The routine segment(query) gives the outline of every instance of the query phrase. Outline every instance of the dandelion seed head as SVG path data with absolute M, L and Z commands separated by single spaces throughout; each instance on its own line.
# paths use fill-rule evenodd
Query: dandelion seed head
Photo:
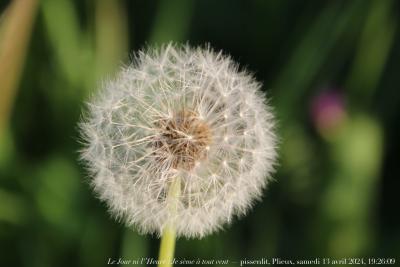
M 228 57 L 207 48 L 195 48 L 170 44 L 158 49 L 150 49 L 138 53 L 132 64 L 123 68 L 115 78 L 106 82 L 89 103 L 87 115 L 80 124 L 85 145 L 81 155 L 91 173 L 91 184 L 97 196 L 107 204 L 112 215 L 143 233 L 161 234 L 169 222 L 174 224 L 178 236 L 193 237 L 202 237 L 221 228 L 235 217 L 245 214 L 262 195 L 262 191 L 270 181 L 276 158 L 276 139 L 274 131 L 274 118 L 264 95 L 260 90 L 261 85 L 247 72 L 239 70 L 237 65 Z M 169 189 L 177 176 L 180 180 L 180 194 L 176 197 L 168 196 Z

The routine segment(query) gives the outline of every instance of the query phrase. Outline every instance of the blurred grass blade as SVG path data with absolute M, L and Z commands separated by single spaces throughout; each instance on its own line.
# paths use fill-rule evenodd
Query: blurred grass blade
M 97 79 L 102 77 L 107 74 L 114 71 L 125 55 L 127 55 L 128 47 L 128 30 L 126 13 L 121 1 L 109 0 L 100 0 L 96 2 L 96 21 L 95 19 L 96 27 L 96 56 Z
M 154 25 L 153 31 L 149 39 L 151 44 L 160 44 L 171 41 L 177 41 L 175 42 L 183 41 L 187 34 L 189 28 L 189 24 L 192 12 L 192 6 L 194 3 L 194 1 L 181 0 L 161 0 L 159 8 Z
M 67 79 L 75 85 L 78 85 L 81 80 L 82 70 L 81 46 L 80 42 L 82 37 L 79 26 L 76 12 L 73 5 L 73 2 L 68 0 L 43 0 L 41 3 L 41 7 L 44 19 L 44 25 L 47 31 L 49 40 L 55 52 L 60 67 Z
M 390 15 L 392 7 L 392 1 L 386 0 L 380 1 L 373 1 L 364 27 L 354 61 L 352 69 L 349 76 L 347 87 L 355 92 L 357 101 L 364 100 L 368 101 L 372 96 L 373 92 L 379 81 L 392 45 L 395 31 L 397 26 L 395 21 Z
M 22 71 L 30 37 L 37 8 L 37 0 L 16 0 L 11 3 L 4 19 L 1 32 L 2 34 L 0 41 L 0 95 L 0 134 L 2 133 L 8 122 L 14 99 Z
M 9 13 L 8 11 L 10 7 L 9 7 L 10 5 L 5 8 L 5 9 L 1 11 L 0 16 L 0 43 L 2 42 L 3 32 L 5 27 L 4 24 L 5 24 L 4 21 L 6 21 L 7 15 Z

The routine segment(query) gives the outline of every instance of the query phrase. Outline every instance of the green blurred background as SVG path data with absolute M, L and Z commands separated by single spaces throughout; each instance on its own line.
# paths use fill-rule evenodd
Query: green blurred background
M 17 0 L 0 2 L 0 265 L 37 267 L 56 266 L 106 266 L 108 258 L 123 258 L 157 257 L 159 240 L 151 236 L 141 236 L 111 219 L 104 204 L 95 199 L 88 185 L 86 173 L 78 158 L 81 146 L 77 126 L 84 103 L 102 80 L 112 76 L 121 64 L 127 64 L 135 51 L 146 46 L 172 41 L 200 45 L 208 43 L 216 49 L 222 49 L 250 71 L 262 82 L 276 114 L 280 139 L 279 160 L 275 182 L 271 183 L 263 198 L 246 217 L 236 220 L 224 230 L 201 240 L 178 240 L 176 254 L 178 258 L 227 259 L 234 261 L 272 257 L 303 259 L 318 257 L 400 257 L 399 177 L 400 129 L 400 31 L 400 2 L 387 0 L 320 1 L 284 0 L 249 1 L 177 0 L 148 1 L 88 0 Z

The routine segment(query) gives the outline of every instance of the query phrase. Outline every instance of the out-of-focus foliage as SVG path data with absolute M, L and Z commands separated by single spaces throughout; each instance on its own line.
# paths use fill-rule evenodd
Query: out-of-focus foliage
M 16 1 L 0 1 L 0 265 L 36 267 L 57 266 L 106 266 L 109 258 L 126 258 L 157 257 L 159 240 L 150 236 L 141 236 L 110 218 L 104 205 L 97 200 L 89 188 L 85 171 L 78 159 L 78 151 L 81 147 L 77 125 L 86 100 L 102 80 L 111 77 L 121 64 L 128 64 L 133 52 L 147 45 L 158 45 L 168 41 L 187 42 L 193 45 L 209 44 L 230 54 L 264 83 L 264 89 L 275 109 L 280 139 L 280 158 L 275 182 L 270 185 L 263 200 L 244 218 L 234 221 L 226 230 L 200 240 L 178 240 L 176 254 L 178 258 L 228 259 L 234 262 L 244 258 L 278 257 L 291 259 L 317 257 L 396 257 L 400 250 L 400 220 L 398 213 L 399 164 L 400 106 L 399 76 L 400 62 L 400 2 L 390 0 L 286 1 L 170 0 L 152 1 L 92 0 L 79 1 L 61 0 Z

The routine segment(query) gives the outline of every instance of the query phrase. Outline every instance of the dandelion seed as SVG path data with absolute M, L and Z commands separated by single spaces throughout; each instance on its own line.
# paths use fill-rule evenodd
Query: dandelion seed
M 87 115 L 80 125 L 86 145 L 82 152 L 82 157 L 91 173 L 91 182 L 94 190 L 100 199 L 106 202 L 112 215 L 143 233 L 154 233 L 160 236 L 169 223 L 174 225 L 177 236 L 202 237 L 221 228 L 235 216 L 244 215 L 261 195 L 270 178 L 276 156 L 276 140 L 274 132 L 274 119 L 264 95 L 260 90 L 261 85 L 247 72 L 239 71 L 237 65 L 228 57 L 207 48 L 194 48 L 169 44 L 159 49 L 150 49 L 139 53 L 132 64 L 123 68 L 115 79 L 105 82 L 98 94 L 89 102 Z M 177 193 L 171 196 L 171 187 Z

